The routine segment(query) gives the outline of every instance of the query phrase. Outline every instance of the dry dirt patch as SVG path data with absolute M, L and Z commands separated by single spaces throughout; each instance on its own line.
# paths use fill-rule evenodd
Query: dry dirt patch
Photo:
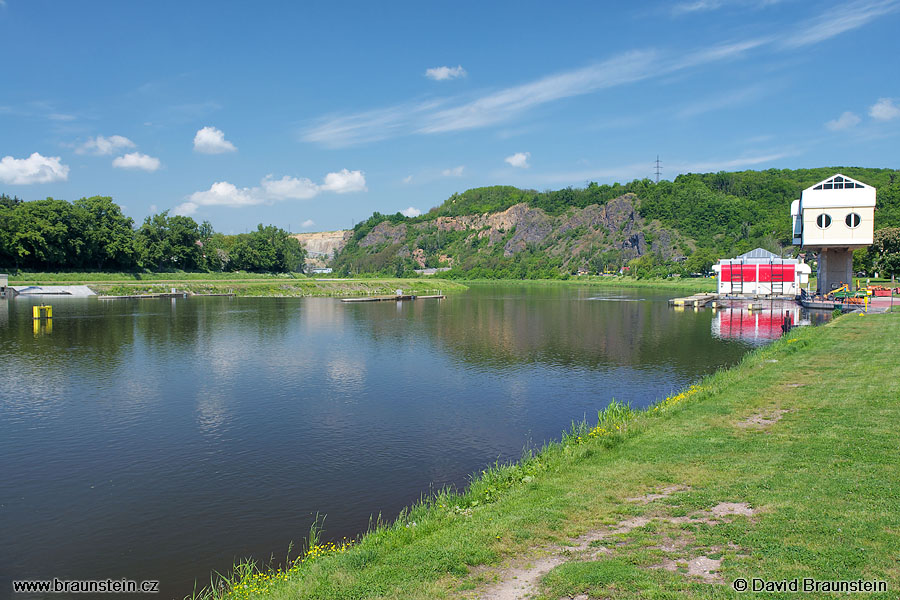
M 765 411 L 752 415 L 743 420 L 736 423 L 737 427 L 744 428 L 765 429 L 773 425 L 781 419 L 785 413 L 791 412 L 786 409 L 774 409 L 776 410 Z
M 476 597 L 485 600 L 521 600 L 536 592 L 541 579 L 556 567 L 570 561 L 595 559 L 601 555 L 613 555 L 617 550 L 596 544 L 613 536 L 625 534 L 656 521 L 673 524 L 702 523 L 714 526 L 737 516 L 753 517 L 758 511 L 745 502 L 721 502 L 707 510 L 701 510 L 684 517 L 673 517 L 661 514 L 632 517 L 621 521 L 614 526 L 589 532 L 575 539 L 571 546 L 557 546 L 546 548 L 537 558 L 521 559 L 497 574 L 499 581 L 482 590 Z M 661 563 L 650 567 L 685 572 L 687 576 L 698 578 L 708 583 L 721 584 L 722 580 L 719 574 L 722 560 L 701 555 L 680 559 L 664 559 Z M 690 533 L 682 532 L 680 536 L 663 538 L 657 548 L 665 552 L 682 553 L 691 543 Z M 629 500 L 640 502 L 651 496 L 657 496 L 646 502 L 666 496 L 686 488 L 673 486 L 652 494 Z

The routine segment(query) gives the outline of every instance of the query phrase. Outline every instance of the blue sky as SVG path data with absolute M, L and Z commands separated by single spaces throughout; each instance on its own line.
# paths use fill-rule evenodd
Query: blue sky
M 786 0 L 692 0 L 653 3 L 589 2 L 114 2 L 0 0 L 0 191 L 27 199 L 111 195 L 136 221 L 163 209 L 211 221 L 217 230 L 234 234 L 267 222 L 299 232 L 346 228 L 374 212 L 426 211 L 456 191 L 503 183 L 540 190 L 649 177 L 659 154 L 665 179 L 684 172 L 849 165 L 897 168 L 900 137 L 900 0 L 805 2 Z

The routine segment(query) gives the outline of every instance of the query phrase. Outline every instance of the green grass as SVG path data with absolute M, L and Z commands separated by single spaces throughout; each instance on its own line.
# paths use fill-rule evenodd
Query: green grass
M 467 489 L 457 494 L 445 491 L 420 501 L 389 523 L 378 523 L 351 547 L 317 552 L 315 558 L 297 561 L 287 574 L 259 574 L 246 562 L 216 591 L 203 592 L 208 597 L 285 599 L 442 598 L 470 597 L 502 574 L 502 563 L 548 545 L 570 544 L 573 537 L 638 515 L 685 516 L 723 502 L 746 502 L 758 512 L 752 517 L 738 516 L 718 525 L 673 523 L 663 519 L 615 537 L 612 554 L 597 559 L 564 563 L 543 576 L 537 598 L 550 599 L 586 594 L 593 598 L 721 598 L 734 596 L 727 584 L 738 577 L 774 579 L 879 579 L 888 582 L 888 594 L 869 594 L 866 598 L 896 598 L 900 587 L 900 433 L 900 382 L 896 368 L 900 344 L 900 315 L 850 315 L 819 328 L 796 328 L 788 337 L 750 354 L 735 368 L 714 374 L 649 411 L 635 412 L 616 404 L 600 414 L 597 424 L 577 424 L 561 439 L 511 465 L 493 465 L 476 475 Z M 652 568 L 667 558 L 679 562 L 701 555 L 723 560 L 719 573 L 724 584 L 706 583 L 686 575 L 684 567 L 674 571 Z M 645 505 L 625 500 L 670 485 L 685 486 L 685 490 Z M 742 427 L 737 424 L 754 415 L 766 415 L 785 410 L 780 421 L 765 427 Z M 681 550 L 669 554 L 656 547 L 665 539 L 686 540 Z M 765 594 L 764 598 L 797 597 L 791 594 Z
M 678 278 L 656 279 L 638 279 L 631 277 L 612 276 L 608 277 L 594 276 L 581 276 L 568 279 L 525 280 L 493 280 L 489 279 L 461 280 L 468 285 L 499 284 L 507 285 L 514 284 L 524 285 L 565 286 L 578 286 L 582 285 L 620 287 L 646 287 L 695 293 L 702 292 L 711 292 L 716 290 L 716 280 L 711 278 Z
M 294 274 L 269 275 L 246 273 L 164 273 L 142 274 L 116 273 L 27 273 L 10 279 L 11 285 L 40 285 L 85 284 L 99 295 L 132 295 L 170 292 L 173 287 L 180 291 L 210 294 L 233 293 L 238 296 L 255 297 L 299 297 L 324 296 L 390 295 L 400 288 L 406 293 L 418 295 L 461 292 L 468 288 L 461 282 L 432 278 L 395 279 L 391 278 L 370 278 L 325 280 Z

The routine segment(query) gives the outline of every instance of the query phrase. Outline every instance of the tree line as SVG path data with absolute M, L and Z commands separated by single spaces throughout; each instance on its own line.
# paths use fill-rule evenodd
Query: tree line
M 348 244 L 333 262 L 336 272 L 374 272 L 390 274 L 408 271 L 416 266 L 405 250 L 389 247 L 359 247 L 359 242 L 380 223 L 428 224 L 438 218 L 501 212 L 521 202 L 557 217 L 574 208 L 601 205 L 625 194 L 634 194 L 638 213 L 649 224 L 656 223 L 690 241 L 680 249 L 685 259 L 676 261 L 657 255 L 635 258 L 632 264 L 614 248 L 600 248 L 574 261 L 546 255 L 542 247 L 528 248 L 509 258 L 486 250 L 483 237 L 463 244 L 459 234 L 424 235 L 417 243 L 426 251 L 426 266 L 445 266 L 427 262 L 447 253 L 455 259 L 449 277 L 525 278 L 568 275 L 584 267 L 594 273 L 628 266 L 635 276 L 704 273 L 720 257 L 735 256 L 759 246 L 780 254 L 794 254 L 789 211 L 791 201 L 800 197 L 802 190 L 838 172 L 877 188 L 876 230 L 900 227 L 900 170 L 856 167 L 827 167 L 810 169 L 775 169 L 678 175 L 673 181 L 641 179 L 622 184 L 588 183 L 585 187 L 540 191 L 504 186 L 481 187 L 454 194 L 421 216 L 409 218 L 399 213 L 388 215 L 377 213 L 356 225 Z M 855 252 L 855 270 L 870 272 L 878 270 L 880 251 L 873 247 Z M 411 238 L 404 243 L 410 251 Z M 415 235 L 410 227 L 408 239 Z
M 198 223 L 189 216 L 169 215 L 168 211 L 148 216 L 138 228 L 132 219 L 124 215 L 120 207 L 110 197 L 96 196 L 70 202 L 51 198 L 28 202 L 0 193 L 0 266 L 7 269 L 54 271 L 58 270 L 157 271 L 207 271 L 302 272 L 306 255 L 305 249 L 286 231 L 274 226 L 259 225 L 256 230 L 245 234 L 227 235 L 216 232 L 208 221 Z

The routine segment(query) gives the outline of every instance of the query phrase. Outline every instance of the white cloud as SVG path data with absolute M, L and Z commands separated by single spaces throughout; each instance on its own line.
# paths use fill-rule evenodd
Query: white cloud
M 307 178 L 298 178 L 287 176 L 277 179 L 271 174 L 266 175 L 260 182 L 259 186 L 248 188 L 240 188 L 227 181 L 216 182 L 207 190 L 195 192 L 186 198 L 186 201 L 175 208 L 175 213 L 188 215 L 196 213 L 200 206 L 214 206 L 241 207 L 272 203 L 284 200 L 304 200 L 312 198 L 323 192 L 345 193 L 367 191 L 364 174 L 360 171 L 350 171 L 343 168 L 340 172 L 327 173 L 322 184 L 317 184 Z
M 133 169 L 137 169 L 152 172 L 160 168 L 161 164 L 159 159 L 137 152 L 126 154 L 120 157 L 115 158 L 112 162 L 112 166 L 116 168 Z
M 403 183 L 407 184 L 411 183 L 413 179 L 413 175 L 409 175 L 406 177 L 402 179 Z
M 527 160 L 531 157 L 530 152 L 518 152 L 504 159 L 506 163 L 507 163 L 513 167 L 526 169 L 530 167 Z
M 232 142 L 225 140 L 224 132 L 214 127 L 207 126 L 197 131 L 193 143 L 195 152 L 210 154 L 218 154 L 237 151 L 237 149 Z
M 406 209 L 399 212 L 405 216 L 410 217 L 416 217 L 421 215 L 423 211 L 411 206 Z
M 444 66 L 427 69 L 425 73 L 426 77 L 437 81 L 453 79 L 464 77 L 468 74 L 460 64 L 456 67 L 450 67 Z
M 345 193 L 363 191 L 367 191 L 366 183 L 364 175 L 360 170 L 352 171 L 343 169 L 339 172 L 329 173 L 325 176 L 323 185 L 319 186 L 322 191 L 332 191 L 338 193 Z
M 896 106 L 891 98 L 880 98 L 869 110 L 869 115 L 876 120 L 891 120 L 900 116 L 900 107 Z
M 826 122 L 825 125 L 829 130 L 838 131 L 848 129 L 856 126 L 861 121 L 860 117 L 850 111 L 845 111 L 841 116 L 836 119 Z
M 197 213 L 198 205 L 192 202 L 185 202 L 175 207 L 172 211 L 173 214 L 179 216 L 189 216 Z
M 794 48 L 819 43 L 845 32 L 853 30 L 863 26 L 881 16 L 897 11 L 900 7 L 900 3 L 896 0 L 881 0 L 867 1 L 850 2 L 843 6 L 831 8 L 799 28 L 796 34 L 788 36 L 783 43 L 783 47 Z
M 23 185 L 39 183 L 47 183 L 67 180 L 69 169 L 68 165 L 62 165 L 60 157 L 46 157 L 36 152 L 27 158 L 17 159 L 10 156 L 4 156 L 0 162 L 0 182 L 15 185 Z
M 269 174 L 262 180 L 261 184 L 265 192 L 270 196 L 281 199 L 308 199 L 316 196 L 319 192 L 319 186 L 312 181 L 306 178 L 296 178 L 285 176 L 276 180 L 273 175 Z
M 234 185 L 226 181 L 213 183 L 209 190 L 195 192 L 188 197 L 188 201 L 176 208 L 176 214 L 180 210 L 182 214 L 192 214 L 201 206 L 217 206 L 240 207 L 256 205 L 264 203 L 266 199 L 260 192 L 259 188 L 238 188 Z
M 301 225 L 302 228 L 307 228 L 311 227 L 316 224 L 313 220 L 309 219 L 305 220 Z
M 118 135 L 114 135 L 109 137 L 99 136 L 95 138 L 90 138 L 83 144 L 75 149 L 75 153 L 80 154 L 109 155 L 121 149 L 130 148 L 135 148 L 136 144 L 128 138 Z
M 448 176 L 459 177 L 463 175 L 464 165 L 460 165 L 451 169 L 449 168 L 442 171 L 442 176 Z

